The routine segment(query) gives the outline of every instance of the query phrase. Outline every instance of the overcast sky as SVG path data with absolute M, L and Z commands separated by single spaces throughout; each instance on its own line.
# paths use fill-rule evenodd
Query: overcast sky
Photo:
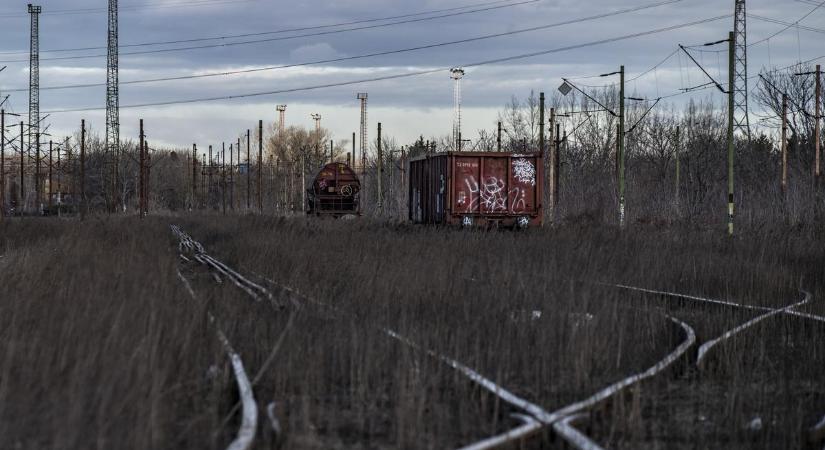
M 403 145 L 419 136 L 445 136 L 451 132 L 453 87 L 447 68 L 468 65 L 463 83 L 463 129 L 472 135 L 480 128 L 493 129 L 498 111 L 515 95 L 523 99 L 532 90 L 553 93 L 564 77 L 576 78 L 613 71 L 623 63 L 630 78 L 660 62 L 677 48 L 677 43 L 697 44 L 726 38 L 733 25 L 734 0 L 683 0 L 623 14 L 482 40 L 375 57 L 215 77 L 121 85 L 121 138 L 137 137 L 138 118 L 145 119 L 147 132 L 154 145 L 209 145 L 232 140 L 259 120 L 276 121 L 275 105 L 287 104 L 287 125 L 312 126 L 311 112 L 322 114 L 322 125 L 332 131 L 337 139 L 347 139 L 359 126 L 357 92 L 369 92 L 370 133 L 374 137 L 376 121 Z M 517 0 L 513 1 L 471 0 L 454 1 L 352 0 L 279 1 L 262 0 L 136 0 L 120 2 L 120 76 L 121 82 L 305 63 L 403 49 L 543 26 L 663 2 L 659 0 Z M 40 23 L 42 112 L 82 108 L 101 108 L 95 111 L 55 112 L 46 120 L 56 136 L 69 134 L 84 117 L 94 130 L 104 130 L 105 85 L 49 91 L 52 86 L 106 83 L 107 0 L 43 0 Z M 0 75 L 0 95 L 10 95 L 6 108 L 18 113 L 28 112 L 29 22 L 25 0 L 4 0 L 0 9 L 0 66 L 8 66 Z M 822 33 L 794 27 L 749 49 L 750 72 L 755 75 L 762 66 L 783 66 L 825 55 Z M 706 81 L 698 70 L 690 67 L 684 55 L 676 54 L 655 70 L 629 83 L 628 89 L 654 99 Z M 756 16 L 793 23 L 813 10 L 800 24 L 825 29 L 825 6 L 815 10 L 818 0 L 749 0 L 748 13 Z M 129 105 L 279 91 L 432 70 L 441 69 L 429 74 L 350 85 L 192 104 L 133 108 Z M 725 15 L 730 17 L 669 31 L 481 66 L 474 63 L 586 44 Z M 749 41 L 754 43 L 781 30 L 786 26 L 751 17 L 748 23 Z M 695 53 L 712 75 L 726 79 L 726 53 Z M 220 47 L 127 55 L 131 53 L 265 39 L 270 41 Z M 601 84 L 614 78 L 580 80 L 584 84 Z M 158 45 L 141 45 L 186 39 L 196 41 Z M 709 90 L 693 94 L 698 97 L 718 95 Z M 204 38 L 242 35 L 218 40 L 200 40 Z

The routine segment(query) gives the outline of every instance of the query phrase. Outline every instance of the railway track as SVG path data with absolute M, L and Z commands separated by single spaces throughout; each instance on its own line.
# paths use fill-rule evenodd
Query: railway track
M 728 301 L 691 295 L 618 284 L 595 283 L 599 285 L 667 297 L 693 301 L 716 306 L 722 306 L 764 312 L 758 316 L 726 331 L 719 336 L 703 343 L 698 349 L 696 366 L 700 367 L 711 350 L 715 347 L 767 319 L 782 314 L 802 319 L 825 323 L 825 317 L 801 312 L 795 309 L 808 304 L 813 300 L 810 292 L 801 289 L 803 296 L 802 300 L 781 308 L 774 308 L 742 304 Z M 585 434 L 575 428 L 574 423 L 584 418 L 584 414 L 571 414 L 553 424 L 553 430 L 572 447 L 581 450 L 601 450 L 602 448 Z M 808 441 L 813 444 L 825 442 L 825 416 L 817 424 L 808 430 Z M 491 447 L 477 447 L 481 448 L 493 448 Z
M 213 327 L 215 327 L 217 336 L 231 362 L 238 390 L 238 394 L 243 406 L 242 421 L 236 436 L 226 450 L 249 450 L 253 445 L 258 424 L 258 414 L 257 405 L 250 381 L 240 356 L 234 349 L 212 313 L 208 312 L 208 318 Z M 188 279 L 178 270 L 178 276 L 185 286 L 187 291 L 193 299 L 197 301 L 197 297 Z
M 678 360 L 686 356 L 688 351 L 696 342 L 696 334 L 691 326 L 673 317 L 667 316 L 668 319 L 680 327 L 685 336 L 684 340 L 672 351 L 661 360 L 646 370 L 623 379 L 604 388 L 587 398 L 564 407 L 546 416 L 541 417 L 533 416 L 537 421 L 529 426 L 525 425 L 509 431 L 503 434 L 486 439 L 465 447 L 461 450 L 483 450 L 496 448 L 517 443 L 539 432 L 543 429 L 549 427 L 569 443 L 575 446 L 579 443 L 589 445 L 581 448 L 599 448 L 596 444 L 572 426 L 572 422 L 584 411 L 613 397 L 626 389 L 658 374 Z
M 217 336 L 228 356 L 232 365 L 240 400 L 231 409 L 224 420 L 223 425 L 236 413 L 237 409 L 241 408 L 241 423 L 235 439 L 228 445 L 227 450 L 249 450 L 254 443 L 258 426 L 259 412 L 253 389 L 269 365 L 273 362 L 285 335 L 293 323 L 294 315 L 291 315 L 277 342 L 254 378 L 250 380 L 240 356 L 234 349 L 211 311 L 207 311 L 209 322 L 215 327 Z M 227 265 L 207 254 L 203 246 L 175 225 L 170 225 L 172 232 L 179 240 L 180 260 L 188 262 L 195 261 L 210 269 L 218 283 L 222 283 L 219 274 L 229 280 L 254 301 L 259 302 L 267 298 L 274 306 L 283 307 L 268 289 L 248 279 Z M 267 416 L 271 428 L 277 437 L 281 432 L 280 424 L 274 413 L 274 402 L 267 405 Z M 198 298 L 189 280 L 178 270 L 177 275 L 194 301 Z M 188 258 L 184 253 L 191 254 Z
M 575 427 L 576 422 L 585 419 L 586 411 L 603 402 L 607 401 L 628 388 L 655 376 L 680 359 L 688 357 L 688 350 L 698 343 L 692 327 L 676 318 L 667 316 L 669 320 L 678 326 L 684 335 L 683 341 L 664 358 L 645 371 L 623 379 L 600 390 L 587 398 L 551 412 L 528 400 L 520 397 L 458 361 L 427 348 L 423 348 L 408 338 L 388 328 L 381 328 L 382 332 L 390 338 L 440 361 L 460 373 L 466 378 L 521 412 L 510 415 L 521 424 L 499 435 L 486 438 L 461 449 L 466 450 L 477 450 L 497 448 L 520 442 L 544 430 L 549 429 L 574 448 L 592 450 L 601 449 L 599 445 Z M 273 295 L 273 291 L 283 293 L 292 305 L 299 308 L 305 305 L 314 305 L 339 317 L 350 313 L 333 305 L 315 299 L 297 289 L 255 273 L 249 272 L 260 281 L 253 281 L 205 252 L 204 247 L 176 226 L 171 227 L 180 241 L 180 250 L 190 252 L 194 260 L 225 277 L 255 301 L 266 299 L 281 308 L 287 306 Z M 697 366 L 701 364 L 713 348 L 767 319 L 779 315 L 786 315 L 802 319 L 825 323 L 825 317 L 802 312 L 796 309 L 810 303 L 811 295 L 807 292 L 802 300 L 782 308 L 774 308 L 742 304 L 728 301 L 617 284 L 596 283 L 605 286 L 714 305 L 762 312 L 758 316 L 729 330 L 717 337 L 702 344 L 698 349 Z M 271 427 L 277 434 L 280 430 L 280 425 L 274 413 L 274 404 L 269 404 L 266 413 Z M 810 439 L 818 441 L 825 432 L 825 417 L 818 425 L 810 429 Z M 250 392 L 255 381 L 247 385 Z M 181 254 L 182 259 L 189 261 L 187 257 Z

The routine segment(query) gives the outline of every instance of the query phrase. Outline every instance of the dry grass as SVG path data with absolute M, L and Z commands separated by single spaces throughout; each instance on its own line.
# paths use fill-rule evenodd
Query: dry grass
M 712 338 L 758 314 L 607 288 L 592 282 L 618 282 L 778 308 L 798 300 L 800 284 L 815 295 L 810 311 L 822 311 L 822 250 L 812 244 L 822 237 L 821 230 L 786 228 L 756 230 L 731 241 L 718 232 L 677 226 L 668 229 L 565 226 L 523 233 L 460 231 L 368 221 L 314 221 L 268 217 L 203 215 L 145 219 L 93 219 L 86 222 L 27 219 L 0 224 L 0 283 L 8 294 L 0 306 L 0 447 L 43 448 L 221 448 L 231 439 L 238 417 L 222 422 L 237 398 L 228 362 L 205 316 L 213 311 L 253 377 L 281 339 L 274 363 L 264 371 L 254 391 L 262 411 L 273 400 L 285 431 L 279 442 L 263 431 L 258 445 L 288 448 L 446 448 L 468 443 L 515 426 L 510 409 L 439 361 L 387 338 L 380 327 L 390 327 L 423 346 L 456 359 L 548 410 L 559 408 L 658 361 L 682 339 L 664 312 L 691 323 L 701 340 Z M 587 427 L 599 442 L 620 448 L 724 447 L 799 448 L 802 430 L 825 413 L 822 341 L 824 326 L 781 315 L 715 349 L 706 371 L 697 372 L 688 361 L 593 416 Z M 225 280 L 221 285 L 200 265 L 181 263 L 168 224 L 177 223 L 218 258 L 247 275 L 259 274 L 338 308 L 342 314 L 314 306 L 281 309 L 253 301 Z M 178 268 L 192 281 L 198 299 L 192 301 L 176 276 Z M 757 414 L 766 425 L 758 434 L 742 428 Z M 530 445 L 557 446 L 547 437 Z

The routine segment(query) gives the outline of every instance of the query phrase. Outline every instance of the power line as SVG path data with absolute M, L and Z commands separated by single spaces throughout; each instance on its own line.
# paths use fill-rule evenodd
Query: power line
M 767 22 L 783 25 L 790 27 L 796 27 L 802 30 L 819 33 L 825 34 L 825 29 L 818 28 L 797 24 L 792 23 L 780 20 L 761 16 L 752 14 L 748 14 L 748 17 Z
M 176 105 L 238 99 L 314 90 L 326 88 L 347 86 L 366 83 L 418 76 L 447 71 L 449 67 L 424 70 L 400 74 L 389 75 L 364 79 L 331 83 L 287 89 L 239 94 L 233 95 L 208 97 L 127 105 L 122 105 L 121 108 L 135 108 Z M 474 63 L 462 64 L 461 67 L 476 67 L 512 61 L 589 47 L 636 38 L 703 24 L 732 17 L 730 14 L 718 16 L 651 30 L 635 33 L 552 49 L 498 58 Z M 104 109 L 99 107 L 88 107 L 49 111 L 53 113 L 82 112 L 99 110 Z
M 425 11 L 400 15 L 375 18 L 321 25 L 281 29 L 279 30 L 250 33 L 227 35 L 164 41 L 154 41 L 120 45 L 120 48 L 128 48 L 200 42 L 216 40 L 223 40 L 233 38 L 240 38 L 269 35 L 322 29 L 399 19 L 424 15 L 435 14 L 477 7 L 513 2 L 515 0 L 495 0 L 497 1 L 470 4 L 458 7 Z M 96 46 L 97 47 L 65 48 L 61 49 L 43 50 L 44 53 L 56 53 L 101 50 L 107 49 L 107 47 Z M 4 51 L 0 53 L 5 55 L 26 54 L 22 49 L 15 51 Z M 515 6 L 522 3 L 515 3 L 508 6 Z
M 160 2 L 131 5 L 120 7 L 128 11 L 138 11 L 146 9 L 172 9 L 184 7 L 209 6 L 214 5 L 247 3 L 261 1 L 259 0 L 195 0 L 193 1 L 185 1 L 174 3 L 160 3 Z M 101 13 L 106 13 L 108 8 L 78 8 L 74 9 L 53 10 L 43 13 L 43 15 L 52 15 L 56 16 L 69 15 L 79 15 Z M 0 13 L 0 19 L 25 17 L 24 13 Z
M 784 28 L 780 30 L 766 38 L 760 40 L 749 44 L 748 47 L 756 45 L 769 40 L 793 27 L 797 26 L 801 21 L 805 19 L 813 13 L 822 6 L 825 5 L 825 1 L 821 1 L 811 10 L 796 21 L 788 25 Z
M 416 51 L 466 43 L 524 33 L 584 22 L 661 6 L 678 2 L 683 0 L 668 0 L 658 3 L 634 7 L 606 13 L 539 26 L 499 33 L 484 35 L 451 41 L 393 50 L 343 57 L 297 63 L 275 66 L 200 74 L 127 81 L 123 81 L 119 84 L 125 85 L 185 80 L 252 73 L 322 64 L 327 64 Z M 99 87 L 105 84 L 99 83 L 80 84 L 46 87 L 40 88 L 44 90 L 56 90 Z M 6 90 L 12 92 L 25 91 L 24 87 Z
M 167 53 L 214 48 L 221 48 L 297 39 L 302 38 L 330 35 L 362 30 L 382 28 L 403 24 L 415 23 L 432 20 L 500 9 L 520 5 L 535 3 L 542 0 L 522 0 L 522 1 L 505 5 L 494 6 L 427 17 L 402 20 L 380 24 L 366 25 L 344 29 L 300 34 L 289 36 L 231 42 L 226 42 L 164 49 L 146 50 L 121 53 L 122 56 Z M 42 58 L 43 61 L 53 61 L 89 59 L 106 57 L 106 54 L 96 54 L 94 55 L 84 55 Z M 8 63 L 25 62 L 25 60 L 7 60 L 0 63 Z

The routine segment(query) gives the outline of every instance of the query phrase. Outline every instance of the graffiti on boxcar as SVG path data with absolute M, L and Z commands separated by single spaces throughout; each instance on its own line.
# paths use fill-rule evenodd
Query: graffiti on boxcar
M 535 167 L 531 161 L 527 159 L 516 159 L 512 161 L 513 175 L 515 179 L 524 184 L 529 184 L 535 187 L 536 173 Z
M 471 200 L 467 204 L 467 193 L 463 190 L 458 192 L 457 203 L 460 207 L 466 205 L 465 212 L 473 212 L 480 205 L 483 213 L 507 212 L 509 203 L 511 212 L 518 213 L 522 212 L 526 209 L 525 190 L 519 187 L 515 187 L 507 191 L 505 181 L 494 177 L 489 177 L 485 179 L 484 183 L 480 184 L 472 177 L 465 178 L 465 184 Z

